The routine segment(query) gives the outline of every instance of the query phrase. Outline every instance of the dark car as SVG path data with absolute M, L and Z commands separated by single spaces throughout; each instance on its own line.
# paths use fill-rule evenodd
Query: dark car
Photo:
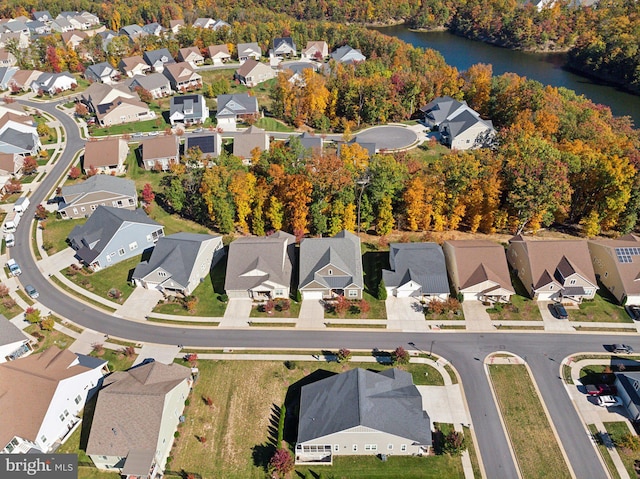
M 634 320 L 640 320 L 640 306 L 633 305 L 629 305 L 626 309 L 630 317 Z
M 29 284 L 25 286 L 25 290 L 29 296 L 33 299 L 37 299 L 39 296 L 39 294 L 35 287 Z
M 587 394 L 592 396 L 609 395 L 616 395 L 616 390 L 615 386 L 613 386 L 606 384 L 599 384 L 597 385 L 587 385 L 585 386 Z
M 568 315 L 566 310 L 562 304 L 560 303 L 552 303 L 551 306 L 551 310 L 554 315 L 557 319 L 568 319 Z
M 632 354 L 634 350 L 631 346 L 624 344 L 613 344 L 612 347 L 612 352 L 617 354 L 622 353 L 628 354 Z

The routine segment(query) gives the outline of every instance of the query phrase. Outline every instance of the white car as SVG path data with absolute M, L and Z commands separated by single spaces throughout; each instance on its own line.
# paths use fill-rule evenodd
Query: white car
M 596 397 L 596 405 L 603 407 L 611 407 L 622 406 L 622 400 L 618 396 L 606 395 Z

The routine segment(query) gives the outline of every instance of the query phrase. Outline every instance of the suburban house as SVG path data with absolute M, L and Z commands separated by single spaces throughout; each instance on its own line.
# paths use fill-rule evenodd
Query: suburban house
M 160 238 L 157 242 L 149 259 L 138 264 L 135 269 L 132 278 L 135 285 L 150 289 L 154 288 L 169 296 L 181 295 L 188 296 L 202 283 L 215 265 L 225 254 L 221 236 L 213 236 L 206 234 L 195 234 L 182 232 Z
M 445 301 L 449 296 L 450 291 L 444 254 L 441 247 L 436 243 L 391 243 L 389 255 L 390 270 L 382 269 L 382 278 L 389 296 L 404 297 L 412 297 L 427 301 L 434 299 Z
M 194 28 L 201 28 L 205 29 L 218 30 L 225 27 L 231 27 L 228 23 L 222 20 L 216 20 L 212 18 L 197 18 L 193 25 Z
M 103 30 L 105 31 L 98 32 L 96 35 L 100 37 L 102 40 L 102 49 L 106 52 L 108 52 L 108 47 L 111 42 L 114 38 L 118 36 L 117 33 L 112 30 Z
M 579 303 L 584 299 L 593 299 L 598 288 L 596 278 L 589 253 L 587 241 L 583 240 L 534 240 L 518 235 L 510 239 L 507 251 L 507 259 L 511 267 L 518 277 L 531 298 L 540 301 L 551 301 Z
M 261 83 L 276 77 L 276 71 L 270 67 L 270 66 L 252 59 L 247 59 L 235 73 L 235 78 L 243 84 L 249 87 L 253 87 Z
M 153 35 L 157 37 L 160 37 L 165 29 L 164 28 L 163 26 L 156 22 L 155 22 L 143 25 L 142 29 L 145 34 L 148 35 Z
M 217 126 L 225 130 L 236 130 L 236 125 L 238 120 L 254 120 L 258 118 L 259 112 L 257 98 L 246 93 L 239 93 L 237 94 L 225 94 L 217 96 L 217 109 L 216 116 Z
M 629 234 L 616 239 L 588 240 L 588 247 L 595 275 L 599 282 L 617 299 L 620 304 L 640 305 L 640 264 L 640 237 Z
M 30 31 L 28 27 L 25 22 L 27 21 L 26 17 L 21 17 L 26 20 L 24 21 L 20 19 L 15 19 L 4 21 L 0 25 L 0 29 L 4 33 L 22 33 L 26 35 L 30 35 Z
M 101 126 L 107 126 L 154 119 L 156 116 L 155 112 L 150 109 L 148 105 L 140 100 L 137 92 L 132 92 L 123 84 L 118 84 L 114 86 L 98 83 L 92 83 L 81 95 L 82 100 L 87 106 L 90 112 L 94 114 Z
M 488 147 L 492 145 L 495 137 L 495 130 L 490 120 L 483 120 L 476 111 L 470 108 L 464 101 L 460 102 L 448 96 L 437 98 L 420 109 L 426 126 L 439 130 L 441 137 L 441 142 L 453 149 L 462 150 L 477 148 Z
M 83 161 L 84 170 L 95 169 L 100 173 L 109 174 L 124 174 L 126 170 L 125 162 L 129 151 L 127 141 L 121 138 L 114 137 L 101 140 L 88 141 L 85 145 L 85 151 Z
M 126 57 L 121 59 L 118 66 L 123 73 L 129 77 L 132 77 L 136 75 L 144 75 L 151 71 L 152 67 L 146 63 L 142 56 L 132 56 L 130 57 Z
M 327 42 L 323 41 L 308 41 L 306 47 L 301 52 L 301 58 L 311 60 L 321 61 L 325 59 L 329 54 Z
M 640 391 L 640 372 L 615 372 L 615 385 L 618 397 L 620 397 L 627 411 L 629 419 L 634 422 L 640 420 L 640 395 L 638 391 Z
M 32 84 L 36 81 L 43 72 L 36 70 L 18 70 L 13 76 L 10 83 L 10 88 L 17 88 L 23 91 L 27 91 L 31 89 Z
M 108 372 L 107 361 L 89 356 L 78 354 L 53 346 L 43 352 L 0 364 L 0 408 L 4 413 L 0 415 L 0 442 L 3 446 L 2 454 L 48 453 L 52 451 L 72 433 L 80 424 L 80 414 L 88 398 L 92 397 L 102 382 L 104 374 Z
M 76 251 L 76 257 L 86 265 L 95 270 L 103 269 L 119 262 L 140 254 L 147 249 L 154 246 L 160 237 L 164 236 L 163 226 L 148 217 L 143 209 L 132 210 L 100 205 L 84 224 L 75 226 L 68 237 L 72 248 Z
M 64 72 L 62 73 L 43 73 L 32 83 L 31 88 L 33 92 L 53 95 L 57 93 L 75 88 L 77 85 L 77 81 L 69 72 Z
M 130 24 L 132 25 L 127 25 L 120 28 L 119 34 L 128 37 L 131 42 L 135 42 L 137 40 L 141 37 L 147 35 L 147 34 L 140 25 L 134 24 Z
M 291 291 L 292 274 L 295 262 L 295 237 L 282 231 L 278 231 L 269 236 L 263 237 L 241 237 L 229 244 L 228 263 L 224 288 L 227 295 L 231 298 L 248 298 L 256 301 L 260 301 L 277 298 L 288 298 Z
M 31 343 L 31 338 L 19 328 L 2 315 L 0 315 L 0 363 L 14 360 L 28 355 L 32 352 Z
M 111 84 L 117 82 L 120 77 L 120 72 L 105 61 L 97 64 L 87 66 L 83 76 L 90 82 L 98 82 Z
M 54 17 L 47 11 L 33 11 L 32 16 L 33 20 L 39 21 L 47 24 L 51 24 L 51 23 L 54 19 Z
M 17 64 L 17 60 L 15 56 L 4 48 L 0 48 L 0 66 L 5 67 L 9 67 L 14 66 Z
M 495 242 L 484 240 L 454 240 L 444 242 L 443 246 L 448 274 L 456 293 L 461 294 L 464 300 L 476 300 L 484 302 L 508 302 L 515 292 L 512 286 L 505 251 L 503 246 Z
M 241 64 L 250 59 L 258 61 L 262 55 L 262 51 L 260 47 L 256 42 L 250 43 L 237 43 L 237 53 L 238 59 Z
M 63 18 L 67 20 L 72 23 L 75 28 L 84 29 L 88 29 L 92 27 L 100 24 L 99 18 L 95 15 L 87 11 L 80 12 L 78 11 L 63 11 L 58 15 L 57 19 Z
M 188 135 L 185 140 L 184 149 L 185 155 L 189 150 L 197 148 L 201 153 L 203 159 L 208 159 L 217 158 L 220 154 L 222 150 L 222 136 L 216 131 Z M 204 166 L 204 162 L 202 165 L 196 165 L 199 167 Z
M 175 63 L 175 61 L 167 48 L 163 48 L 158 50 L 146 51 L 144 52 L 143 57 L 145 61 L 155 72 L 162 73 L 166 65 L 170 64 Z
M 0 90 L 8 90 L 11 84 L 11 80 L 16 72 L 18 71 L 18 67 L 13 67 L 0 67 Z
M 24 163 L 24 156 L 20 155 L 16 153 L 0 153 L 0 175 L 8 175 L 15 176 L 20 174 L 22 170 Z
M 379 372 L 357 368 L 302 386 L 301 391 L 297 439 L 295 451 L 296 464 L 314 463 L 331 464 L 334 456 L 356 456 L 386 454 L 409 456 L 428 454 L 432 445 L 431 421 L 427 412 L 423 410 L 421 394 L 415 385 L 411 373 L 395 368 Z
M 296 56 L 297 54 L 296 44 L 291 37 L 276 37 L 273 41 L 273 48 L 269 51 L 270 56 L 277 57 L 289 57 Z
M 68 32 L 75 29 L 74 25 L 66 19 L 61 17 L 59 17 L 52 21 L 51 26 L 51 31 L 63 33 Z
M 212 61 L 212 65 L 221 65 L 229 61 L 231 58 L 227 44 L 222 44 L 220 45 L 212 45 L 208 47 L 207 52 L 209 57 Z
M 250 164 L 256 147 L 261 152 L 269 149 L 269 135 L 264 130 L 252 125 L 243 132 L 235 137 L 233 143 L 233 155 L 244 160 L 244 164 Z
M 169 29 L 171 30 L 173 34 L 177 34 L 180 30 L 182 28 L 185 26 L 184 20 L 180 19 L 176 20 L 170 20 L 169 25 Z
M 369 157 L 371 157 L 376 154 L 378 150 L 375 142 L 369 142 L 363 141 L 357 137 L 350 139 L 352 140 L 346 141 L 342 140 L 337 143 L 337 154 L 340 155 L 343 146 L 348 145 L 346 146 L 351 146 L 355 144 L 359 145 L 361 148 L 365 150 Z
M 366 56 L 362 54 L 359 49 L 355 49 L 348 45 L 345 45 L 338 48 L 331 53 L 331 58 L 335 60 L 336 62 L 346 64 L 352 64 L 366 60 Z
M 361 299 L 364 287 L 362 261 L 359 236 L 344 230 L 329 238 L 306 238 L 301 241 L 300 246 L 299 290 L 303 299 L 331 299 L 342 295 L 348 299 Z
M 202 85 L 202 79 L 201 75 L 194 71 L 193 67 L 189 64 L 185 62 L 177 63 L 166 64 L 163 73 L 169 80 L 174 91 L 179 92 L 200 88 Z
M 171 125 L 178 123 L 188 125 L 204 123 L 209 116 L 209 111 L 203 96 L 198 94 L 175 96 L 171 98 L 169 117 Z
M 6 112 L 0 118 L 0 153 L 5 153 L 27 155 L 36 155 L 42 147 L 35 123 L 32 117 L 10 112 Z
M 135 184 L 132 180 L 108 175 L 95 175 L 82 182 L 67 186 L 63 186 L 60 194 L 61 200 L 58 204 L 58 212 L 63 219 L 73 218 L 72 219 L 88 217 L 100 206 L 109 206 L 131 210 L 136 210 L 138 203 L 137 193 Z
M 99 391 L 87 444 L 86 452 L 98 469 L 117 471 L 124 477 L 131 479 L 154 479 L 162 476 L 174 440 L 174 436 L 193 382 L 190 369 L 177 364 L 166 365 L 157 361 L 151 361 L 126 370 L 114 372 L 104 380 L 103 386 Z
M 147 75 L 135 75 L 131 78 L 125 81 L 125 83 L 131 91 L 137 91 L 140 89 L 148 91 L 154 99 L 165 97 L 173 94 L 168 78 L 164 75 L 160 73 L 151 73 Z
M 173 135 L 164 135 L 142 141 L 140 145 L 141 152 L 142 165 L 146 170 L 159 169 L 165 171 L 169 169 L 170 165 L 179 161 L 179 140 L 177 136 Z
M 304 158 L 308 158 L 312 156 L 323 156 L 323 140 L 322 136 L 311 134 L 313 133 L 305 132 L 303 134 L 297 137 L 297 139 L 302 149 L 299 155 L 299 159 Z M 291 137 L 289 141 L 291 145 L 291 138 L 295 138 Z
M 193 47 L 181 48 L 178 54 L 178 60 L 181 62 L 185 62 L 189 64 L 193 68 L 197 68 L 195 67 L 204 64 L 204 58 L 197 47 Z
M 43 35 L 51 33 L 51 28 L 50 24 L 47 24 L 36 20 L 32 20 L 27 22 L 26 23 L 31 35 Z
M 90 37 L 86 32 L 79 30 L 72 30 L 70 31 L 61 33 L 61 38 L 63 42 L 67 47 L 75 50 L 79 46 L 81 42 Z

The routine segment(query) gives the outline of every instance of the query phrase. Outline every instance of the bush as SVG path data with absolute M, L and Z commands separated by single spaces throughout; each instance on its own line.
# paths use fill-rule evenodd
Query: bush
M 135 356 L 135 348 L 132 346 L 125 346 L 127 347 L 123 347 L 120 351 L 123 355 L 129 358 Z
M 0 298 L 4 298 L 8 296 L 9 294 L 9 288 L 4 284 L 0 284 Z
M 450 455 L 454 456 L 458 456 L 467 449 L 466 439 L 463 433 L 454 430 L 445 436 L 444 441 L 444 452 Z
M 619 434 L 614 434 L 611 438 L 617 447 L 623 448 L 631 451 L 636 452 L 640 451 L 640 438 L 629 431 Z
M 104 345 L 101 343 L 93 343 L 92 346 L 92 352 L 96 353 L 97 354 L 104 352 Z
M 270 459 L 268 468 L 274 478 L 285 478 L 294 468 L 294 459 L 289 450 L 282 448 L 278 448 L 275 452 L 271 459 Z
M 408 364 L 410 357 L 408 352 L 401 346 L 399 346 L 392 352 L 391 356 L 393 364 Z
M 43 319 L 42 319 L 40 323 L 40 327 L 42 330 L 51 331 L 54 329 L 55 323 L 54 319 L 50 316 L 48 316 Z
M 15 300 L 9 297 L 7 297 L 2 299 L 2 303 L 3 307 L 7 309 L 11 309 L 15 307 L 17 304 Z
M 32 307 L 30 307 L 26 309 L 25 314 L 25 318 L 28 322 L 32 324 L 39 323 L 41 319 L 41 314 L 40 310 L 37 309 Z
M 386 300 L 387 298 L 387 293 L 386 286 L 384 282 L 384 280 L 381 280 L 378 286 L 377 297 L 380 300 Z
M 350 360 L 352 357 L 352 352 L 348 349 L 344 348 L 340 348 L 342 349 L 339 349 L 336 355 L 336 358 L 339 363 L 351 361 Z
M 297 366 L 295 362 L 290 360 L 286 360 L 285 362 L 284 360 L 284 366 L 289 370 L 294 370 Z
M 226 294 L 222 294 L 218 296 L 218 298 L 221 302 L 226 303 L 228 302 L 228 295 Z
M 298 289 L 296 292 L 295 299 L 298 303 L 302 301 L 302 296 L 300 291 Z

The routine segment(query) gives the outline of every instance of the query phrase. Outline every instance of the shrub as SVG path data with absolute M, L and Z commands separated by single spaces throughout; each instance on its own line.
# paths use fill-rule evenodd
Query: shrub
M 444 451 L 450 455 L 455 456 L 461 455 L 463 451 L 467 449 L 466 439 L 463 433 L 454 430 L 445 436 L 444 441 Z
M 614 434 L 612 439 L 616 446 L 625 449 L 635 452 L 640 451 L 640 438 L 629 431 L 619 434 Z
M 4 284 L 0 284 L 0 298 L 4 298 L 8 296 L 9 294 L 9 288 Z
M 377 297 L 380 300 L 386 300 L 387 298 L 387 293 L 386 286 L 384 282 L 384 280 L 381 280 L 378 286 Z
M 368 313 L 370 310 L 370 306 L 369 302 L 364 299 L 361 299 L 358 303 L 358 307 L 360 311 L 364 314 Z
M 289 450 L 282 448 L 278 448 L 275 452 L 271 459 L 270 458 L 268 469 L 272 473 L 272 477 L 283 478 L 287 476 L 294 468 L 294 459 Z
M 226 303 L 228 302 L 228 295 L 226 294 L 221 294 L 218 298 L 221 302 Z
M 180 433 L 179 431 L 175 431 L 174 434 L 174 438 L 178 438 L 180 437 Z
M 54 319 L 50 316 L 46 316 L 48 317 L 43 318 L 40 323 L 40 327 L 42 330 L 51 331 L 54 329 L 55 323 Z
M 93 343 L 92 346 L 92 352 L 96 353 L 97 354 L 104 352 L 104 345 L 101 343 Z
M 275 307 L 275 304 L 273 300 L 269 299 L 266 303 L 263 304 L 263 311 L 267 313 L 272 313 Z
M 108 296 L 113 299 L 120 299 L 122 296 L 122 292 L 116 288 L 111 288 L 108 292 Z
M 10 309 L 14 308 L 17 304 L 15 300 L 9 297 L 5 297 L 7 298 L 3 298 L 2 303 L 3 307 L 7 308 L 5 309 Z
M 393 364 L 408 364 L 410 357 L 408 352 L 401 346 L 399 346 L 393 351 L 391 356 Z
M 352 357 L 352 352 L 348 349 L 344 348 L 340 348 L 342 349 L 339 349 L 336 355 L 336 358 L 339 363 L 351 361 L 350 360 Z
M 297 366 L 295 362 L 290 360 L 285 360 L 284 363 L 285 367 L 289 370 L 294 370 Z
M 28 307 L 25 312 L 25 317 L 28 322 L 34 324 L 40 322 L 41 318 L 41 314 L 40 310 L 37 309 L 32 307 Z
M 334 308 L 337 314 L 343 317 L 346 312 L 347 312 L 351 305 L 349 301 L 343 296 L 338 296 L 336 302 L 335 300 Z
M 296 292 L 295 299 L 298 303 L 302 301 L 302 296 L 300 291 L 298 289 Z
M 197 363 L 198 359 L 198 355 L 195 353 L 190 353 L 186 355 L 184 359 L 194 368 Z
M 135 348 L 132 346 L 125 346 L 127 347 L 123 347 L 120 351 L 123 355 L 129 358 L 134 356 L 136 354 L 135 352 Z
M 213 401 L 211 397 L 209 396 L 205 396 L 203 397 L 203 401 L 207 406 L 211 406 L 213 405 Z

